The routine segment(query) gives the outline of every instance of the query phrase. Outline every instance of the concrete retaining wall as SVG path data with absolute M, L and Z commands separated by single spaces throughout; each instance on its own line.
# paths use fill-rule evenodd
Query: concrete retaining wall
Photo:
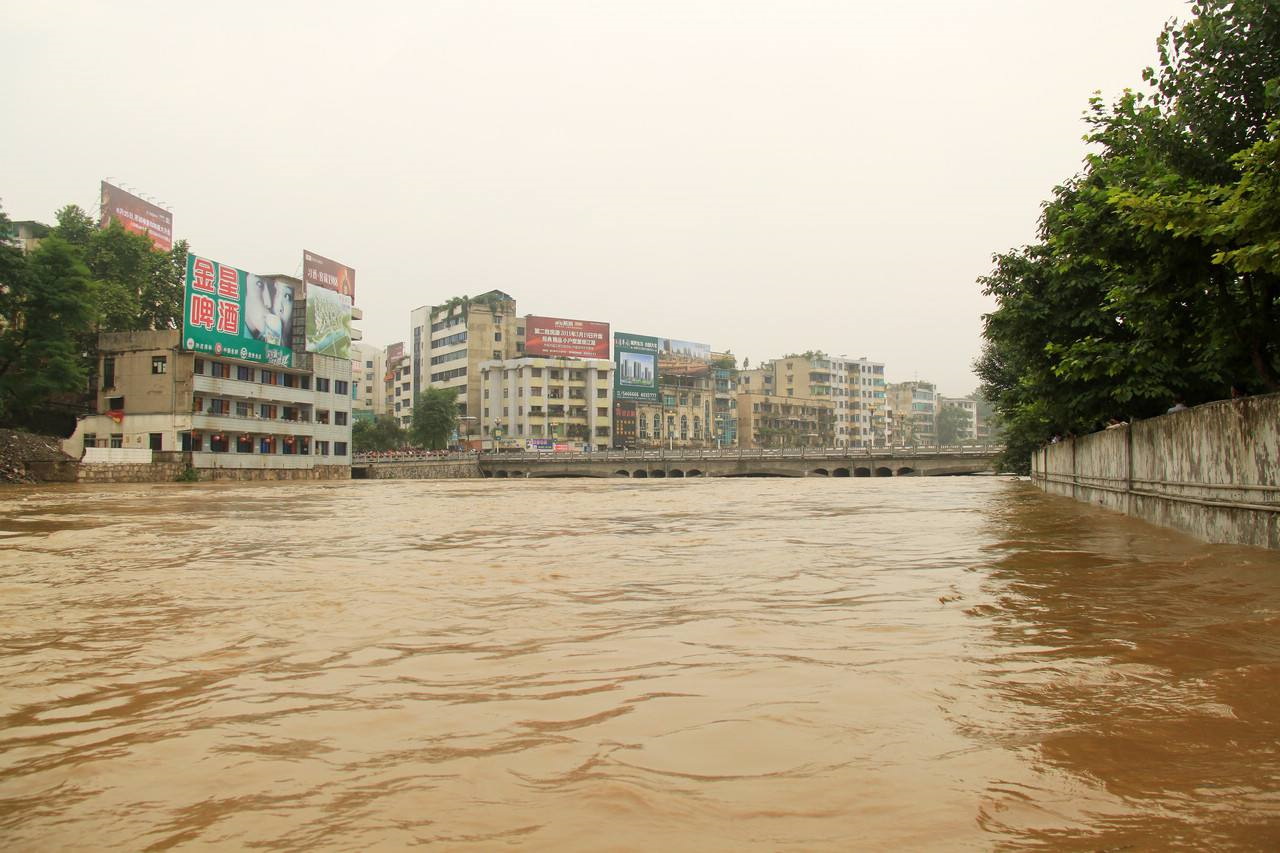
M 320 465 L 308 468 L 197 468 L 200 481 L 277 481 L 300 480 L 344 480 L 351 479 L 351 467 L 346 465 Z
M 1032 456 L 1033 481 L 1046 491 L 1105 506 L 1162 526 L 1181 530 L 1208 541 L 1280 548 L 1280 393 L 1210 404 L 1043 447 Z

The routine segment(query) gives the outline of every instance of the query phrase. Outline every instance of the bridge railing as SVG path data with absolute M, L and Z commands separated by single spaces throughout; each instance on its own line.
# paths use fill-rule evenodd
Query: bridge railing
M 801 459 L 810 460 L 834 459 L 838 460 L 924 458 L 943 456 L 965 458 L 989 458 L 1000 452 L 1004 447 L 996 445 L 943 445 L 864 448 L 813 448 L 757 449 L 727 448 L 685 449 L 617 450 L 581 452 L 522 451 L 474 452 L 439 454 L 394 452 L 388 455 L 370 454 L 355 454 L 352 464 L 391 463 L 479 459 L 484 463 L 517 462 L 562 463 L 567 462 L 607 462 L 727 460 Z

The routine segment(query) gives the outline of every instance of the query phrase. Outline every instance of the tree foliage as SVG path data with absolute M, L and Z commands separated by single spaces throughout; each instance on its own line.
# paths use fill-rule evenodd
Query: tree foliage
M 78 343 L 78 335 L 90 325 L 94 292 L 90 275 L 74 246 L 56 237 L 48 237 L 27 257 L 7 241 L 0 243 L 0 424 L 28 426 L 39 424 L 38 410 L 52 396 L 84 389 L 86 369 Z M 0 211 L 0 233 L 9 234 L 9 220 Z
M 409 436 L 412 443 L 417 446 L 435 450 L 445 449 L 452 434 L 456 430 L 459 418 L 458 399 L 457 393 L 451 389 L 428 388 L 418 396 L 415 402 Z
M 359 419 L 354 422 L 352 430 L 353 447 L 356 452 L 378 452 L 396 449 L 405 446 L 408 437 L 406 432 L 399 424 L 395 417 L 386 414 L 377 416 L 374 420 Z
M 942 445 L 955 445 L 965 436 L 969 423 L 969 418 L 965 410 L 957 406 L 942 406 L 937 413 L 936 426 L 937 444 Z
M 1086 115 L 1092 149 L 1081 172 L 1055 189 L 1041 216 L 1038 243 L 994 257 L 994 271 L 979 281 L 998 306 L 985 320 L 983 353 L 975 366 L 1004 426 L 1008 464 L 1025 470 L 1030 451 L 1052 434 L 1091 431 L 1112 417 L 1145 417 L 1161 413 L 1175 396 L 1193 403 L 1226 397 L 1234 390 L 1249 393 L 1280 388 L 1280 291 L 1278 287 L 1277 124 L 1280 90 L 1280 21 L 1265 0 L 1207 0 L 1195 6 L 1192 20 L 1168 25 L 1158 39 L 1159 65 L 1144 72 L 1150 93 L 1127 92 L 1110 106 L 1095 96 Z

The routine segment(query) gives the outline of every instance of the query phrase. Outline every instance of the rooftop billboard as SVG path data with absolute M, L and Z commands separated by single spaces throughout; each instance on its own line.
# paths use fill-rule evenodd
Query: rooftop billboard
M 308 283 L 305 287 L 306 299 L 305 348 L 307 352 L 342 358 L 350 358 L 352 305 L 351 297 L 330 289 Z
M 166 252 L 172 249 L 172 213 L 102 180 L 101 185 L 101 210 L 100 227 L 106 227 L 112 221 L 118 222 L 129 232 L 149 236 L 155 249 Z
M 194 352 L 283 366 L 293 366 L 292 350 L 288 343 L 292 330 L 293 290 L 283 283 L 267 280 L 230 266 L 190 254 L 187 258 L 182 336 L 185 349 Z
M 658 359 L 660 373 L 668 378 L 683 377 L 698 377 L 706 375 L 711 370 L 711 351 L 709 345 L 673 339 L 660 339 Z
M 615 379 L 614 388 L 614 400 L 658 402 L 659 360 L 660 339 L 616 331 L 614 338 Z
M 344 295 L 354 304 L 355 280 L 355 271 L 349 267 L 304 249 L 303 280 L 307 286 L 317 286 Z
M 583 358 L 608 359 L 610 346 L 608 323 L 528 315 L 526 319 L 524 355 L 563 358 Z

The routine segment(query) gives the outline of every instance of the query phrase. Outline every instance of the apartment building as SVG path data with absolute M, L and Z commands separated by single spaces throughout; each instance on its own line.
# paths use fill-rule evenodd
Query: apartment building
M 713 405 L 713 437 L 719 447 L 737 447 L 738 422 L 737 401 L 738 370 L 735 357 L 727 353 L 712 353 Z
M 834 376 L 833 381 L 837 402 L 836 447 L 870 447 L 883 446 L 887 443 L 888 405 L 883 363 L 872 362 L 866 358 L 850 359 L 843 357 L 832 359 Z
M 515 359 L 523 354 L 524 321 L 516 316 L 516 300 L 508 294 L 495 290 L 476 297 L 452 299 L 440 306 L 423 306 L 411 312 L 410 333 L 411 401 L 428 388 L 449 388 L 458 394 L 460 416 L 480 418 L 481 392 L 480 365 L 486 361 Z
M 887 396 L 897 419 L 895 443 L 903 445 L 936 445 L 936 421 L 938 397 L 936 386 L 931 382 L 914 380 L 909 382 L 895 383 L 888 386 Z
M 745 448 L 828 447 L 834 434 L 835 410 L 834 400 L 828 397 L 822 399 L 762 394 L 748 392 L 738 394 L 738 446 Z
M 354 416 L 372 419 L 385 410 L 385 388 L 382 380 L 384 373 L 384 349 L 361 342 L 353 342 L 351 346 L 352 358 L 352 408 Z
M 477 374 L 480 404 L 472 410 L 477 414 L 461 416 L 459 431 L 461 440 L 486 449 L 554 449 L 557 445 L 578 450 L 607 450 L 612 446 L 613 362 L 605 359 L 522 357 L 481 362 Z
M 970 399 L 939 396 L 938 401 L 938 412 L 949 409 L 955 409 L 961 411 L 965 417 L 964 426 L 958 430 L 956 440 L 962 442 L 976 442 L 979 438 L 979 418 L 978 403 Z
M 291 366 L 254 364 L 230 357 L 201 355 L 181 349 L 180 330 L 104 333 L 99 338 L 98 386 L 95 414 L 82 418 L 63 449 L 75 456 L 88 446 L 188 453 L 191 465 L 199 471 L 319 478 L 350 477 L 352 360 L 295 351 Z

